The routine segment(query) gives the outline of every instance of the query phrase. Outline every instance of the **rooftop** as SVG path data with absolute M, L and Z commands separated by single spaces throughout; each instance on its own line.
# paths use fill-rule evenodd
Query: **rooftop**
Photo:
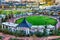
M 19 24 L 10 23 L 12 22 L 5 22 L 1 24 L 12 27 L 15 27 Z
M 25 18 L 24 18 L 22 22 L 17 26 L 20 27 L 25 27 L 29 28 L 33 25 L 29 23 L 28 23 Z

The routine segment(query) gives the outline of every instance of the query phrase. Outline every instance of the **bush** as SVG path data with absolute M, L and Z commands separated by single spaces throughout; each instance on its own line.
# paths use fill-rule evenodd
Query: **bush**
M 0 36 L 0 40 L 2 40 L 2 38 L 4 37 Z
M 14 38 L 10 38 L 10 40 L 20 40 L 15 38 Z
M 2 36 L 0 36 L 0 39 L 2 39 Z
M 35 32 L 34 35 L 36 35 L 38 37 L 42 37 L 43 35 L 43 33 L 39 32 Z
M 52 39 L 55 40 L 60 40 L 60 38 L 56 39 Z
M 56 30 L 58 36 L 60 36 L 60 28 L 58 30 L 57 28 L 57 32 Z
M 55 33 L 55 31 L 54 30 L 50 30 L 50 34 L 48 35 L 54 35 Z

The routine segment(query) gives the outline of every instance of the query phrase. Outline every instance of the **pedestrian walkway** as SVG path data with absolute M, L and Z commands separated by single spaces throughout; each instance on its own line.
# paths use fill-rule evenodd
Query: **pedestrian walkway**
M 9 40 L 10 39 L 9 35 L 8 37 L 6 37 L 2 40 Z
M 60 38 L 60 36 L 55 36 L 43 37 L 39 38 L 35 37 L 16 37 L 11 35 L 5 34 L 4 34 L 0 32 L 0 36 L 3 36 L 4 37 L 3 40 L 9 40 L 11 38 L 16 38 L 22 40 L 22 39 L 27 40 L 27 39 L 30 40 L 50 40 Z

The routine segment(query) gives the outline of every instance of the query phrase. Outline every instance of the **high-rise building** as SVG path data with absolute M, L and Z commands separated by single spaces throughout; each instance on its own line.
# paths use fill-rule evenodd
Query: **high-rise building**
M 0 0 L 0 4 L 1 6 L 2 2 L 5 2 L 5 0 Z
M 37 1 L 35 0 L 5 0 L 6 2 L 13 1 Z
M 60 4 L 60 0 L 55 0 L 55 3 Z
M 6 2 L 13 1 L 15 0 L 5 0 Z
M 1 4 L 1 0 L 0 1 L 0 6 Z
M 46 4 L 50 5 L 51 3 L 51 5 L 55 3 L 55 0 L 40 0 L 40 4 Z
M 54 5 L 55 5 L 55 0 L 40 0 L 39 3 L 43 5 L 39 5 L 41 6 L 38 8 L 45 9 L 47 7 Z

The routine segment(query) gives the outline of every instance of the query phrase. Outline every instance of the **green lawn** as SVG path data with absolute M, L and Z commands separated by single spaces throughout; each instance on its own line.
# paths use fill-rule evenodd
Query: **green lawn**
M 18 10 L 20 11 L 16 10 L 11 11 L 13 10 L 0 10 L 0 14 L 8 15 L 9 14 L 25 14 L 26 13 L 26 9 L 25 11 L 22 11 Z M 27 12 L 34 12 L 32 10 L 28 10 Z
M 27 21 L 33 25 L 51 25 L 49 24 L 53 25 L 56 25 L 57 21 L 57 20 L 54 19 L 47 16 L 30 16 L 26 18 Z M 19 18 L 21 19 L 16 20 L 16 24 L 17 22 L 18 24 L 22 22 L 23 18 Z

